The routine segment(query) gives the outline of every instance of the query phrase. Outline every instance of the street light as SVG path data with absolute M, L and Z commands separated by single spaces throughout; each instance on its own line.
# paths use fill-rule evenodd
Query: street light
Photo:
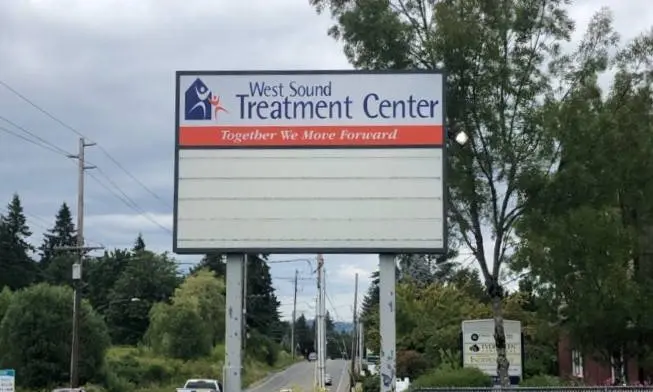
M 467 143 L 469 139 L 469 136 L 463 131 L 461 131 L 457 133 L 455 137 L 455 141 L 461 146 Z

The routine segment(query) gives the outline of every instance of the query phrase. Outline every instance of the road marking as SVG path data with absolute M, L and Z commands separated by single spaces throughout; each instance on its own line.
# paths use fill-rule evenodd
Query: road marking
M 271 376 L 267 379 L 260 383 L 260 384 L 252 386 L 252 388 L 250 388 L 246 391 L 254 391 L 268 384 L 273 380 L 287 372 L 292 368 L 300 364 L 301 363 L 296 363 L 287 368 L 282 371 L 276 373 Z

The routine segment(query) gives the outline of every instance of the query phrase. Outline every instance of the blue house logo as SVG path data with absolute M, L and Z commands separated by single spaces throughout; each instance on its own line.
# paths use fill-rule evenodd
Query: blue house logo
M 188 88 L 185 93 L 185 120 L 212 120 L 211 100 L 212 94 L 207 85 L 198 78 Z

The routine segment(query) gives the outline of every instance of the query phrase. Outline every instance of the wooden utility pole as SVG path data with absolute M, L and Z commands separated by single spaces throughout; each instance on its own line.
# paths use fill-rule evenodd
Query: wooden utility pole
M 358 336 L 357 329 L 357 306 L 358 284 L 358 273 L 356 273 L 355 278 L 354 304 L 353 311 L 353 329 L 352 333 L 351 358 L 351 372 L 350 383 L 353 388 L 356 383 L 356 372 L 355 372 L 357 341 Z
M 317 275 L 318 301 L 318 317 L 317 321 L 318 341 L 317 356 L 318 354 L 318 388 L 325 388 L 326 362 L 326 358 L 325 309 L 324 274 L 324 261 L 322 255 L 318 254 L 317 258 L 318 262 Z
M 78 189 L 77 212 L 77 245 L 74 247 L 61 247 L 56 249 L 63 250 L 73 250 L 77 251 L 78 259 L 73 265 L 72 273 L 74 288 L 73 321 L 72 342 L 70 372 L 70 384 L 71 388 L 79 388 L 79 363 L 80 341 L 79 337 L 80 329 L 80 320 L 82 269 L 82 264 L 85 253 L 91 250 L 102 249 L 102 247 L 86 247 L 84 239 L 84 189 L 85 171 L 91 169 L 95 168 L 95 166 L 86 164 L 85 157 L 85 148 L 96 144 L 85 142 L 84 138 L 79 138 L 79 150 L 77 155 L 68 156 L 78 160 Z
M 296 268 L 295 272 L 294 283 L 294 292 L 293 307 L 292 314 L 291 337 L 291 354 L 293 361 L 295 358 L 296 349 L 295 336 L 296 312 L 297 301 L 298 281 L 298 271 Z

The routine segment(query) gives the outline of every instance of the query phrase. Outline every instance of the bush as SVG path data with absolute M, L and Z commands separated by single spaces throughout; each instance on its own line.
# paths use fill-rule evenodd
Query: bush
M 281 349 L 280 345 L 267 336 L 262 334 L 256 330 L 252 330 L 247 340 L 246 355 L 253 359 L 261 361 L 270 366 L 272 366 L 276 364 L 278 360 L 278 356 Z
M 396 361 L 397 369 L 396 367 L 397 378 L 403 378 L 407 377 L 412 380 L 416 379 L 427 371 L 429 364 L 421 353 L 413 350 L 399 350 L 397 353 Z
M 363 392 L 380 392 L 380 377 L 377 373 L 377 375 L 366 374 L 361 380 Z
M 480 370 L 475 368 L 464 368 L 452 369 L 448 368 L 446 369 L 436 369 L 424 374 L 411 383 L 411 388 L 444 387 L 490 387 L 493 385 L 491 378 Z
M 17 379 L 21 386 L 35 389 L 63 385 L 68 381 L 69 373 L 61 370 L 70 368 L 70 359 L 72 329 L 71 316 L 73 312 L 73 291 L 67 287 L 52 286 L 47 284 L 37 284 L 14 293 L 0 325 L 0 366 L 19 369 L 22 376 Z M 97 379 L 104 364 L 105 353 L 109 344 L 109 335 L 103 319 L 87 303 L 83 301 L 80 314 L 80 344 L 83 354 L 80 359 L 80 380 L 84 383 Z
M 554 376 L 548 375 L 537 375 L 521 381 L 519 385 L 522 387 L 554 387 L 563 386 L 564 384 L 560 378 Z
M 163 303 L 155 304 L 150 313 L 150 326 L 146 335 L 146 339 L 154 350 L 158 353 L 175 358 L 188 360 L 202 357 L 210 354 L 212 337 L 210 329 L 195 307 L 188 303 L 182 302 L 170 305 Z
M 105 384 L 109 392 L 128 391 L 140 388 L 146 388 L 158 385 L 181 385 L 187 378 L 202 377 L 222 379 L 222 365 L 223 357 L 219 360 L 208 357 L 204 359 L 187 361 L 157 356 L 152 352 L 146 349 L 142 349 L 117 347 L 110 350 L 107 356 Z

